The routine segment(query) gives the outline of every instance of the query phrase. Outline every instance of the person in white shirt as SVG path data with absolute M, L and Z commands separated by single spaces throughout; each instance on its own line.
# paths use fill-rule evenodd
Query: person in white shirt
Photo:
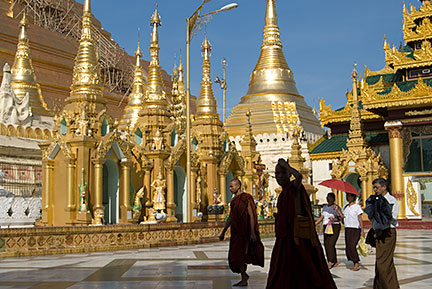
M 360 259 L 356 248 L 361 236 L 365 236 L 362 217 L 363 211 L 360 205 L 356 203 L 356 195 L 349 193 L 346 194 L 346 199 L 348 203 L 344 208 L 343 212 L 340 213 L 345 225 L 345 235 L 346 255 L 349 261 L 353 261 L 354 267 L 350 270 L 354 271 L 358 271 L 360 268 Z
M 396 242 L 396 235 L 397 219 L 399 208 L 398 200 L 390 194 L 388 190 L 389 186 L 386 180 L 382 178 L 378 178 L 373 181 L 373 189 L 376 194 L 381 195 L 389 202 L 392 207 L 392 213 L 393 219 L 390 223 L 390 227 L 382 231 L 380 237 L 376 239 L 376 259 L 375 268 L 374 289 L 389 288 L 395 289 L 399 288 L 398 278 L 393 259 Z

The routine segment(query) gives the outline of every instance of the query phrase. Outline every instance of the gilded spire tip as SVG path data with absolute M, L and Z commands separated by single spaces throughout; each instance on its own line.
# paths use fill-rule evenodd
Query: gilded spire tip
M 22 18 L 20 22 L 20 26 L 25 26 L 29 23 L 27 23 L 27 19 L 25 11 L 24 10 Z
M 84 3 L 83 10 L 84 14 L 86 12 L 91 13 L 91 5 L 90 0 L 85 0 Z
M 151 26 L 155 26 L 153 25 L 160 26 L 161 26 L 161 18 L 159 14 L 158 13 L 157 6 L 156 4 L 155 10 L 151 18 L 150 25 Z

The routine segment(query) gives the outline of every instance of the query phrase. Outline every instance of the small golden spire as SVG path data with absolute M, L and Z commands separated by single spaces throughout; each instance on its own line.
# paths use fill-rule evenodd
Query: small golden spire
M 29 104 L 32 115 L 37 115 L 50 116 L 51 114 L 48 110 L 46 104 L 43 99 L 39 84 L 37 82 L 35 72 L 32 63 L 30 55 L 29 39 L 27 33 L 27 18 L 25 12 L 24 12 L 19 25 L 20 29 L 18 39 L 17 52 L 16 50 L 15 59 L 11 71 L 11 84 L 16 95 L 21 99 L 25 97 L 27 92 L 29 95 Z
M 163 84 L 160 65 L 159 64 L 159 49 L 158 26 L 161 26 L 161 19 L 159 15 L 156 7 L 154 12 L 151 18 L 150 24 L 153 28 L 151 38 L 151 44 L 149 48 L 151 57 L 149 67 L 148 65 L 147 87 L 145 95 L 145 99 L 144 106 L 155 106 L 155 105 L 164 107 L 164 109 L 168 109 L 168 103 L 166 99 L 166 93 L 164 89 Z
M 177 132 L 178 134 L 182 134 L 185 130 L 186 126 L 186 117 L 185 94 L 185 87 L 183 73 L 184 69 L 181 60 L 180 61 L 179 66 L 174 68 L 175 72 L 172 73 L 176 75 L 173 79 L 172 102 L 172 107 L 171 109 L 175 123 Z
M 212 87 L 212 83 L 210 73 L 210 67 L 211 45 L 206 36 L 201 48 L 203 59 L 203 67 L 201 87 L 199 98 L 197 102 L 197 110 L 196 117 L 205 116 L 210 116 L 219 118 L 217 111 L 216 99 L 215 99 Z
M 120 122 L 119 127 L 121 129 L 133 129 L 139 117 L 139 112 L 141 111 L 144 97 L 145 85 L 144 75 L 140 60 L 142 54 L 140 48 L 139 41 L 138 43 L 136 53 L 136 63 L 135 67 L 133 84 L 131 94 L 130 92 L 128 104 L 125 108 L 123 116 Z
M 359 105 L 358 88 L 358 74 L 356 68 L 357 63 L 354 63 L 354 68 L 352 74 L 353 85 L 352 92 L 353 97 L 352 98 L 352 104 L 351 113 L 352 115 L 350 123 L 349 139 L 347 141 L 347 147 L 349 148 L 360 149 L 365 147 L 365 141 L 363 135 L 363 126 L 361 120 L 361 110 Z
M 185 93 L 184 73 L 184 68 L 181 60 L 180 58 L 178 69 L 177 67 L 178 75 L 178 87 L 179 93 L 184 95 Z
M 241 145 L 244 146 L 248 146 L 253 147 L 255 148 L 257 144 L 253 135 L 253 133 L 251 123 L 251 112 L 249 109 L 246 113 L 246 123 L 245 134 L 241 142 Z
M 72 81 L 70 97 L 66 99 L 66 103 L 76 103 L 85 102 L 98 103 L 105 105 L 106 101 L 103 97 L 103 88 L 101 78 L 101 71 L 93 38 L 91 33 L 92 21 L 92 16 L 90 4 L 90 0 L 85 0 L 83 7 L 82 26 L 82 33 L 79 42 L 79 46 L 77 54 L 75 58 L 75 63 L 73 71 L 73 79 Z

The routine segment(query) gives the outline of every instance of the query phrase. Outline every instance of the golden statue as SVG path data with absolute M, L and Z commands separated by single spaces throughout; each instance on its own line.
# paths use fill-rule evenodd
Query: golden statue
M 221 201 L 221 197 L 220 193 L 219 193 L 217 188 L 214 188 L 213 201 L 213 205 L 223 206 L 225 204 Z
M 141 202 L 145 192 L 145 187 L 142 187 L 135 195 L 134 201 L 133 212 L 133 219 L 137 221 L 138 221 L 141 214 L 142 206 Z
M 167 180 L 163 179 L 162 173 L 159 173 L 156 180 L 155 179 L 151 185 L 154 190 L 153 195 L 153 208 L 155 211 L 159 211 L 160 210 L 163 214 L 166 207 L 165 208 L 165 203 L 164 190 L 166 187 L 166 181 Z
M 101 208 L 98 208 L 93 211 L 94 217 L 92 221 L 92 225 L 102 225 L 104 222 L 104 210 Z

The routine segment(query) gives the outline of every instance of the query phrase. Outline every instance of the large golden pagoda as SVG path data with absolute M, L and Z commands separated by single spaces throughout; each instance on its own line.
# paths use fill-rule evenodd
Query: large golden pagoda
M 287 132 L 293 130 L 288 124 L 293 116 L 290 108 L 294 106 L 307 135 L 311 140 L 323 134 L 323 131 L 318 120 L 314 115 L 311 108 L 307 105 L 304 99 L 297 90 L 292 71 L 286 61 L 282 48 L 276 10 L 276 0 L 267 0 L 264 33 L 260 56 L 250 78 L 249 88 L 247 94 L 241 98 L 240 103 L 234 107 L 225 124 L 226 129 L 230 136 L 240 136 L 244 134 L 245 115 L 249 109 L 252 113 L 251 120 L 252 127 L 255 134 Z

